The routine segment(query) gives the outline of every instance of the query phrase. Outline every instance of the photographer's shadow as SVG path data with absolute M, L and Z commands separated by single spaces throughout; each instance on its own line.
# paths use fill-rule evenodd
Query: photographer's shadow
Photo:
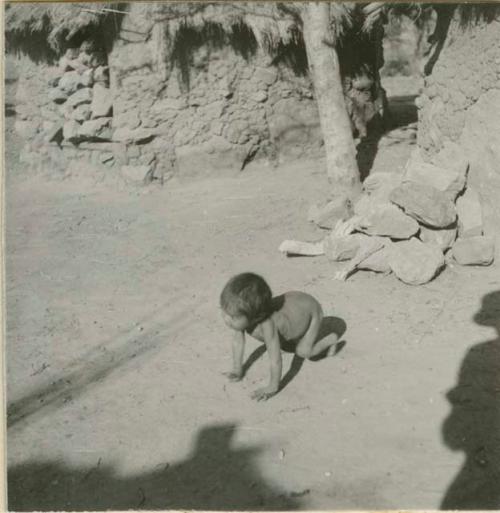
M 338 317 L 330 316 L 325 316 L 322 320 L 321 326 L 317 338 L 317 342 L 329 336 L 336 336 L 338 340 L 335 346 L 334 356 L 342 350 L 347 342 L 340 340 L 346 331 L 346 324 L 344 320 Z M 294 355 L 289 369 L 283 377 L 280 386 L 280 390 L 283 390 L 297 375 L 300 371 L 304 362 L 304 359 Z M 250 368 L 266 351 L 266 346 L 263 344 L 257 347 L 250 355 L 243 365 L 243 372 L 245 375 Z M 283 340 L 281 340 L 281 346 L 284 352 L 294 353 L 295 349 L 295 345 Z M 326 350 L 325 353 L 313 358 L 312 361 L 317 361 L 323 359 L 326 355 Z
M 453 409 L 442 426 L 444 443 L 453 450 L 465 451 L 466 457 L 465 463 L 447 490 L 441 505 L 441 509 L 469 510 L 480 509 L 500 509 L 500 291 L 496 291 L 484 296 L 481 309 L 473 318 L 478 325 L 494 327 L 497 331 L 497 338 L 476 345 L 470 348 L 464 359 L 459 372 L 457 384 L 446 395 Z

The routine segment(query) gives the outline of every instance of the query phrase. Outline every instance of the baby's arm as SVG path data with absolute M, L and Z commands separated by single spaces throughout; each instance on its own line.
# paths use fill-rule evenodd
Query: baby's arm
M 257 390 L 252 394 L 252 398 L 259 400 L 266 400 L 278 392 L 282 373 L 282 358 L 278 331 L 274 323 L 271 319 L 267 319 L 262 324 L 262 330 L 263 336 L 270 362 L 270 381 L 268 386 Z
M 232 348 L 232 352 L 233 366 L 232 371 L 225 375 L 232 381 L 238 381 L 242 379 L 243 375 L 243 363 L 245 340 L 245 336 L 243 331 L 234 331 L 233 335 Z

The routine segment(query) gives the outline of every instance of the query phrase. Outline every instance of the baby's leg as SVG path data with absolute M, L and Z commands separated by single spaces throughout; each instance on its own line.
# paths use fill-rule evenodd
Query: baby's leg
M 318 337 L 323 317 L 323 313 L 321 309 L 319 309 L 312 317 L 308 329 L 302 338 L 297 344 L 295 352 L 299 357 L 309 359 L 317 356 L 327 351 L 327 355 L 330 356 L 334 354 L 338 340 L 338 334 L 332 333 L 318 341 Z
M 321 354 L 327 350 L 326 356 L 332 356 L 335 354 L 337 343 L 339 338 L 336 333 L 331 333 L 317 342 L 313 348 L 313 352 L 312 356 L 317 356 Z

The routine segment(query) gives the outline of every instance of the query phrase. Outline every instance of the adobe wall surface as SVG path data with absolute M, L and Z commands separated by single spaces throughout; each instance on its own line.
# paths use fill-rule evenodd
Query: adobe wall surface
M 229 46 L 211 50 L 205 45 L 191 52 L 187 81 L 179 66 L 171 68 L 159 60 L 155 25 L 140 14 L 141 4 L 131 4 L 131 14 L 124 17 L 119 37 L 108 55 L 86 43 L 83 49 L 69 50 L 57 66 L 37 65 L 25 59 L 19 60 L 20 75 L 17 100 L 19 116 L 18 131 L 27 141 L 21 158 L 28 166 L 38 166 L 44 158 L 53 166 L 63 168 L 70 159 L 87 159 L 93 164 L 119 169 L 125 165 L 139 168 L 134 172 L 140 174 L 146 171 L 150 176 L 163 177 L 172 173 L 195 174 L 216 173 L 226 169 L 239 172 L 253 158 L 284 161 L 317 152 L 322 143 L 317 110 L 309 78 L 295 75 L 287 66 L 270 64 L 269 58 L 256 51 L 253 55 L 245 55 Z
M 246 59 L 228 46 L 211 51 L 204 45 L 193 52 L 187 75 L 184 79 L 178 66 L 164 76 L 155 56 L 155 40 L 137 40 L 133 41 L 120 40 L 115 46 L 110 56 L 111 75 L 116 83 L 113 124 L 116 140 L 132 141 L 137 137 L 155 137 L 139 151 L 154 153 L 159 164 L 166 169 L 173 163 L 184 174 L 210 172 L 219 167 L 242 168 L 245 162 L 254 157 L 275 158 L 278 154 L 283 159 L 309 153 L 317 149 L 320 136 L 318 115 L 308 78 L 296 77 L 289 69 L 268 64 L 268 58 L 258 53 Z M 121 33 L 153 32 L 154 28 L 141 26 L 139 18 L 129 16 L 124 22 Z
M 445 45 L 430 76 L 426 78 L 424 90 L 417 102 L 419 113 L 418 144 L 427 156 L 432 156 L 438 152 L 446 141 L 456 142 L 465 150 L 470 163 L 469 180 L 475 184 L 500 174 L 500 133 L 498 129 L 500 116 L 500 22 L 494 21 L 488 24 L 485 23 L 463 30 L 455 19 L 450 26 Z

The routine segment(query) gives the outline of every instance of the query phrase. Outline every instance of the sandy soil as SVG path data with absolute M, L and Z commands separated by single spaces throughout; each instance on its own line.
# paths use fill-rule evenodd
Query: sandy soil
M 477 507 L 499 506 L 498 485 L 500 454 L 499 362 L 500 276 L 497 266 L 480 269 L 451 266 L 427 286 L 410 287 L 391 277 L 359 272 L 344 283 L 331 279 L 342 264 L 332 264 L 322 257 L 285 259 L 276 249 L 284 238 L 320 239 L 321 231 L 306 223 L 308 205 L 324 197 L 327 186 L 320 161 L 302 162 L 274 169 L 254 167 L 238 176 L 169 182 L 162 188 L 112 190 L 109 186 L 91 186 L 81 180 L 53 181 L 19 177 L 24 171 L 10 158 L 7 197 L 7 340 L 9 497 L 11 509 L 201 508 L 206 509 L 331 509 Z M 244 382 L 231 385 L 221 374 L 230 367 L 230 342 L 218 311 L 218 295 L 228 276 L 248 269 L 264 275 L 276 293 L 294 289 L 308 291 L 320 300 L 327 314 L 346 321 L 345 345 L 334 358 L 292 366 L 292 354 L 285 354 L 286 387 L 267 403 L 253 403 L 249 393 L 267 380 L 267 361 L 255 342 L 248 341 L 247 354 L 254 354 Z M 400 169 L 412 147 L 396 134 L 379 147 L 374 169 Z M 18 143 L 8 130 L 10 152 L 14 157 Z

